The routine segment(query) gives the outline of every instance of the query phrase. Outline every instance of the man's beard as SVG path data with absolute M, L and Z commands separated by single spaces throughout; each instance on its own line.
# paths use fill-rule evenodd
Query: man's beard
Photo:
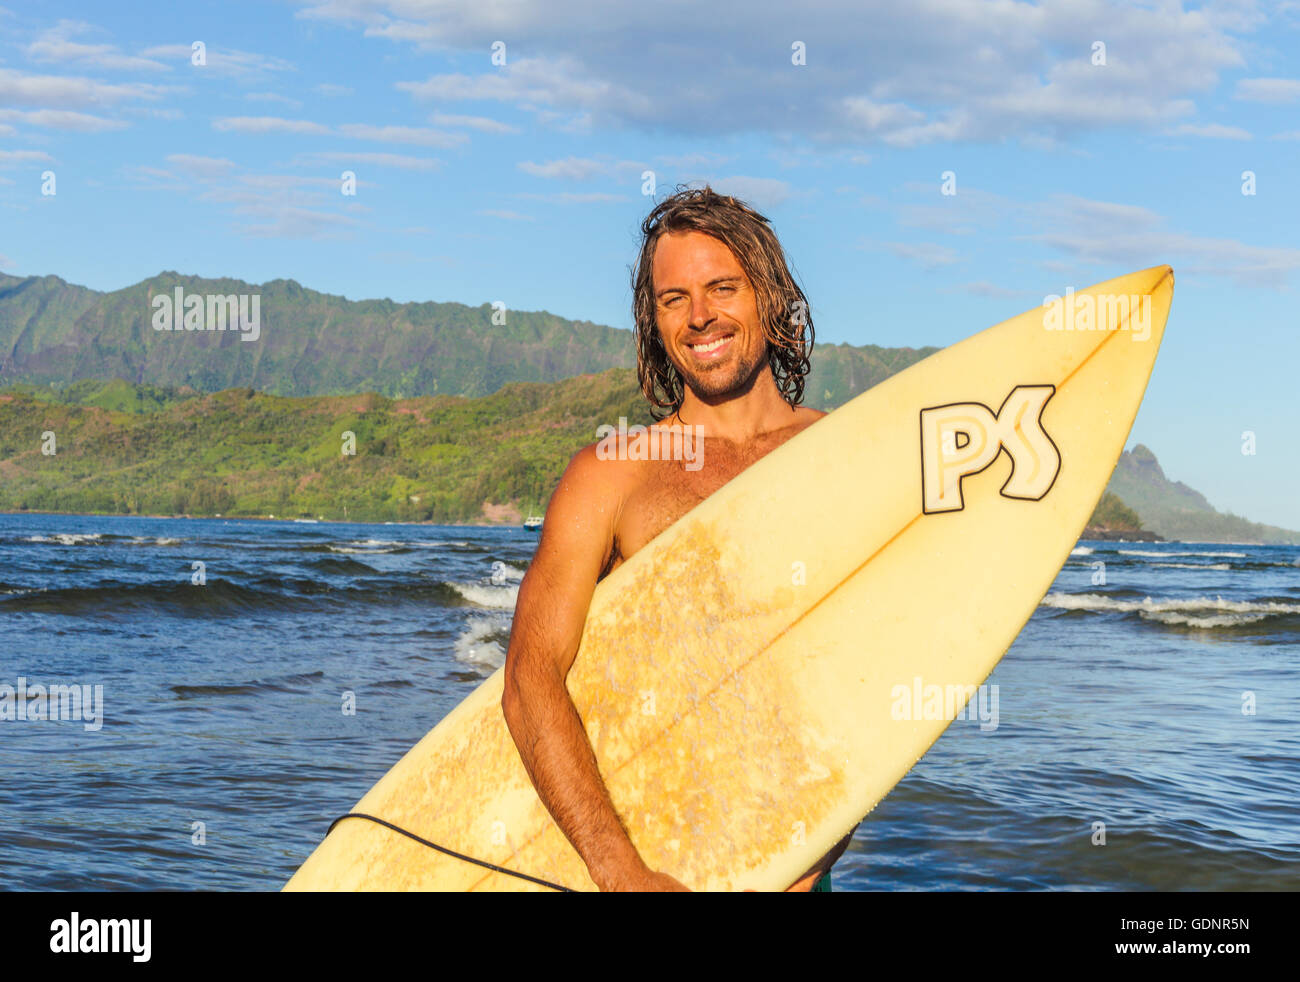
M 748 359 L 745 354 L 737 355 L 738 361 L 725 365 L 718 365 L 689 371 L 680 365 L 676 366 L 685 386 L 699 398 L 714 399 L 745 390 L 749 385 L 756 373 L 766 362 L 766 347 Z

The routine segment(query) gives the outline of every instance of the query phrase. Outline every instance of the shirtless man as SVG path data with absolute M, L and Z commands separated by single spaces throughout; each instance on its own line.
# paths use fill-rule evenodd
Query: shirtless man
M 578 648 L 596 582 L 745 468 L 826 414 L 800 405 L 813 334 L 806 299 L 786 267 L 783 251 L 765 219 L 734 199 L 706 189 L 681 191 L 659 204 L 643 222 L 643 243 L 633 285 L 638 347 L 638 375 L 646 398 L 668 415 L 664 425 L 702 427 L 702 466 L 671 460 L 600 460 L 594 444 L 575 454 L 549 504 L 537 553 L 520 587 L 507 658 L 502 705 L 506 722 L 538 794 L 601 890 L 686 890 L 673 876 L 646 866 L 619 821 L 565 682 Z M 847 847 L 851 834 L 788 889 L 810 891 Z

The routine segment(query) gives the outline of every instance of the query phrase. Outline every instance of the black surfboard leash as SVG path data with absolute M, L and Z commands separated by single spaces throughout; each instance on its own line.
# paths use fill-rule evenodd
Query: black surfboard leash
M 435 843 L 385 820 L 368 814 L 351 812 L 338 817 L 332 821 L 326 833 L 326 838 L 340 822 L 346 819 L 363 819 L 373 822 L 409 838 L 421 844 L 451 857 L 506 875 L 514 877 L 561 892 L 580 892 L 573 889 L 536 877 L 505 868 L 476 858 L 465 855 Z

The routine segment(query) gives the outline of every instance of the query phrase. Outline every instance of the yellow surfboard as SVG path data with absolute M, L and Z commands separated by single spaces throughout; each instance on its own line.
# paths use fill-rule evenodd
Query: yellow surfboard
M 933 355 L 858 397 L 763 458 L 671 526 L 597 586 L 568 685 L 620 817 L 645 861 L 697 890 L 784 889 L 878 803 L 935 741 L 1014 640 L 1068 556 L 1112 473 L 1147 385 L 1172 300 L 1173 270 L 1161 265 L 1066 295 Z M 571 889 L 594 890 L 584 865 L 538 800 L 500 712 L 502 672 L 495 673 L 408 752 L 353 809 L 467 857 Z M 376 822 L 352 817 L 337 824 L 288 883 L 290 890 L 513 890 L 549 888 L 445 854 Z

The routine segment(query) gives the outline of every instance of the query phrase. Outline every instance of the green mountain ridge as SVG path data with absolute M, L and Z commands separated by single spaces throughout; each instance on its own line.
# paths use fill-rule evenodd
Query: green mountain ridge
M 1107 488 L 1140 516 L 1143 527 L 1171 540 L 1217 542 L 1223 543 L 1300 544 L 1300 532 L 1253 522 L 1239 516 L 1217 511 L 1203 495 L 1182 482 L 1169 481 L 1151 449 L 1139 444 L 1121 455 Z
M 278 279 L 258 285 L 231 278 L 212 279 L 166 271 L 131 286 L 107 294 L 70 284 L 56 276 L 18 278 L 0 273 L 0 387 L 24 384 L 59 387 L 78 380 L 120 378 L 137 384 L 215 392 L 239 386 L 284 396 L 321 396 L 373 391 L 392 399 L 448 394 L 483 397 L 514 381 L 549 382 L 636 364 L 633 332 L 538 311 L 507 310 L 504 324 L 493 323 L 494 308 L 450 302 L 397 303 L 387 299 L 355 301 L 310 289 L 292 280 Z M 819 344 L 805 394 L 807 404 L 828 410 L 938 349 L 933 347 L 911 348 Z M 238 332 L 158 331 L 152 327 L 154 296 L 173 295 L 178 285 L 186 295 L 260 296 L 260 338 L 254 341 Z
M 471 307 L 456 303 L 395 303 L 390 300 L 349 301 L 280 278 L 258 286 L 230 278 L 208 279 L 166 271 L 125 289 L 104 294 L 71 285 L 56 277 L 7 278 L 0 285 L 0 386 L 20 382 L 58 385 L 77 380 L 118 377 L 152 386 L 189 386 L 208 392 L 243 386 L 294 397 L 374 390 L 393 397 L 439 394 L 485 395 L 512 381 L 547 381 L 634 364 L 628 333 L 581 321 L 570 321 L 545 312 L 506 311 L 506 324 L 492 324 L 492 306 Z M 162 332 L 152 328 L 152 297 L 173 294 L 178 285 L 188 295 L 259 295 L 261 339 L 248 340 L 238 332 Z

